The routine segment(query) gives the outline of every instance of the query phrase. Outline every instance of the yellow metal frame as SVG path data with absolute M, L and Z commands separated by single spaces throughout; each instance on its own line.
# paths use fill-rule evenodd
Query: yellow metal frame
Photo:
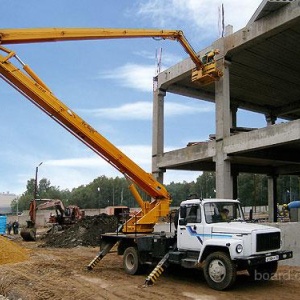
M 146 192 L 152 198 L 151 202 L 143 201 L 134 185 L 130 185 L 130 189 L 141 209 L 139 213 L 127 221 L 122 232 L 152 232 L 155 224 L 160 217 L 166 216 L 169 212 L 169 207 L 171 199 L 169 194 L 165 187 L 154 178 L 151 174 L 144 171 L 123 153 L 56 97 L 42 80 L 31 70 L 29 66 L 24 64 L 14 52 L 1 46 L 7 44 L 33 43 L 63 41 L 130 38 L 144 38 L 148 37 L 175 40 L 179 42 L 195 64 L 195 68 L 192 73 L 192 81 L 196 81 L 203 85 L 209 84 L 219 79 L 222 74 L 216 67 L 214 57 L 217 51 L 210 51 L 205 57 L 205 63 L 199 58 L 185 37 L 182 31 L 178 30 L 132 29 L 92 28 L 26 28 L 22 29 L 0 29 L 0 50 L 4 55 L 0 54 L 0 73 L 1 77 L 43 111 L 96 153 L 122 173 L 131 182 Z M 22 66 L 23 71 L 10 62 L 12 58 L 16 58 Z
M 188 41 L 181 30 L 165 30 L 155 29 L 107 28 L 25 28 L 21 29 L 0 29 L 0 44 L 4 45 L 7 44 L 34 43 L 47 42 L 66 41 L 87 40 L 133 38 L 155 38 L 177 40 L 187 53 L 195 64 L 195 69 L 193 72 L 192 81 L 198 81 L 199 84 L 204 85 L 210 84 L 219 79 L 222 75 L 214 63 L 214 57 L 218 52 L 217 50 L 213 50 L 206 54 L 209 61 L 210 62 L 206 64 L 201 60 Z M 208 64 L 212 64 L 208 69 Z
M 148 194 L 153 200 L 151 205 L 142 208 L 142 214 L 138 219 L 150 212 L 158 202 L 163 202 L 170 203 L 170 196 L 164 186 L 157 181 L 151 174 L 146 172 L 137 165 L 129 158 L 86 122 L 82 119 L 73 111 L 58 99 L 54 95 L 45 85 L 40 85 L 41 80 L 36 80 L 37 75 L 31 72 L 29 73 L 25 70 L 31 70 L 28 66 L 23 65 L 24 72 L 9 61 L 14 57 L 18 59 L 15 54 L 4 47 L 0 46 L 0 50 L 4 51 L 8 55 L 4 56 L 0 54 L 0 71 L 1 77 L 38 107 L 90 148 L 122 173 L 131 181 L 133 182 Z M 147 219 L 152 227 L 152 230 L 159 216 L 165 216 L 167 212 L 159 210 L 165 215 L 158 215 L 154 220 L 149 221 L 149 216 Z M 134 231 L 140 231 L 139 226 L 137 223 Z M 150 216 L 154 216 L 151 212 Z

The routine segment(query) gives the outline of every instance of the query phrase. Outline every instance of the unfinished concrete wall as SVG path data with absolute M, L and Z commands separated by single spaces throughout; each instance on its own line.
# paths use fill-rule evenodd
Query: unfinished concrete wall
M 286 250 L 292 250 L 293 252 L 294 257 L 285 261 L 280 262 L 280 264 L 285 265 L 296 266 L 300 266 L 300 242 L 298 238 L 300 230 L 300 223 L 298 222 L 290 222 L 286 223 L 271 223 L 268 225 L 276 227 L 280 229 L 282 233 L 282 241 L 283 243 L 282 248 Z

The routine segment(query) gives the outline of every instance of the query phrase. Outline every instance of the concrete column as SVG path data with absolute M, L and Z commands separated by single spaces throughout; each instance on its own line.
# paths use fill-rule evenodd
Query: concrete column
M 231 127 L 237 127 L 237 115 L 238 107 L 236 105 L 232 105 L 230 106 L 231 112 Z
M 230 98 L 229 75 L 229 65 L 225 62 L 223 65 L 223 75 L 221 79 L 215 83 L 216 93 L 215 99 L 216 107 L 216 155 L 214 159 L 216 166 L 216 184 L 217 190 L 216 194 L 217 198 L 233 198 L 233 183 L 231 173 L 231 164 L 227 156 L 223 149 L 223 142 L 225 138 L 230 136 L 230 130 L 232 119 L 230 108 Z
M 166 92 L 160 89 L 156 89 L 153 93 L 153 110 L 152 145 L 152 173 L 159 183 L 163 183 L 163 174 L 165 170 L 159 169 L 157 166 L 157 160 L 158 156 L 162 156 L 164 149 L 164 99 Z
M 222 140 L 225 138 L 230 136 L 230 130 L 231 126 L 232 118 L 230 107 L 230 97 L 229 74 L 229 63 L 224 62 L 223 75 L 220 80 L 215 82 L 215 92 L 216 114 L 216 140 Z
M 231 169 L 232 179 L 233 190 L 232 194 L 233 193 L 232 197 L 233 199 L 237 199 L 238 197 L 238 173 L 236 172 L 232 172 L 232 171 Z
M 272 176 L 268 176 L 268 216 L 269 222 L 276 222 L 277 220 L 277 176 L 273 175 Z
M 231 25 L 227 25 L 225 28 L 225 36 L 229 36 L 229 35 L 233 34 L 233 26 Z

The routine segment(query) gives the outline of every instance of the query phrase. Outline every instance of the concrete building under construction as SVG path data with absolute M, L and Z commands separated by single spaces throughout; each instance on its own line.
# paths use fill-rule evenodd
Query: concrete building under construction
M 276 188 L 276 183 L 278 175 L 300 175 L 300 169 L 300 97 L 300 1 L 270 1 L 264 0 L 244 28 L 234 33 L 231 26 L 227 26 L 224 36 L 199 52 L 200 58 L 213 49 L 219 49 L 220 53 L 216 57 L 218 67 L 223 73 L 222 78 L 214 84 L 202 86 L 192 82 L 190 78 L 194 65 L 191 59 L 187 59 L 171 67 L 158 75 L 157 82 L 157 88 L 154 92 L 153 147 L 152 171 L 160 181 L 163 181 L 163 174 L 167 169 L 179 170 L 214 171 L 216 175 L 216 198 L 234 198 L 238 197 L 237 184 L 237 179 L 240 172 L 266 174 L 268 179 L 269 220 L 274 221 L 276 216 L 275 209 L 277 201 Z M 199 101 L 207 101 L 215 103 L 215 125 L 216 131 L 211 139 L 207 141 L 200 141 L 184 148 L 164 153 L 164 99 L 167 93 L 172 93 L 197 99 Z M 266 122 L 264 128 L 242 128 L 237 123 L 237 117 L 239 109 L 264 114 Z

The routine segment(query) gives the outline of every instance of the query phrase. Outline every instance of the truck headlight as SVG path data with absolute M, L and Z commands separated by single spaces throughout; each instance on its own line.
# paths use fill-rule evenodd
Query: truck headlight
M 236 247 L 236 251 L 237 253 L 241 253 L 243 250 L 243 246 L 240 244 L 239 243 Z

